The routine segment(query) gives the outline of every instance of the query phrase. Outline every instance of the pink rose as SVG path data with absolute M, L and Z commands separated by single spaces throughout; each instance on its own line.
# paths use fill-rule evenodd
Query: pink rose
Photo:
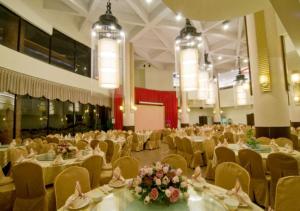
M 155 201 L 158 197 L 159 193 L 157 189 L 158 188 L 152 188 L 152 189 L 150 193 L 150 198 Z
M 180 194 L 180 193 L 179 189 L 175 188 L 171 188 L 170 190 L 171 190 L 170 202 L 173 203 L 177 202 L 179 198 Z
M 162 178 L 164 174 L 163 171 L 157 171 L 156 173 L 156 177 L 161 178 Z

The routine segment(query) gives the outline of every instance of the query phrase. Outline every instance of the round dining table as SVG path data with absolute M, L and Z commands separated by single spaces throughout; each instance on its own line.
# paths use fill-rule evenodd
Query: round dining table
M 221 188 L 211 184 L 207 184 L 205 189 L 201 191 L 196 191 L 190 184 L 188 191 L 189 195 L 188 199 L 181 199 L 176 203 L 167 205 L 165 204 L 161 204 L 151 203 L 146 205 L 143 201 L 139 200 L 126 186 L 120 189 L 115 189 L 110 193 L 106 194 L 102 191 L 101 187 L 92 190 L 85 195 L 91 198 L 91 200 L 94 196 L 104 195 L 101 201 L 96 203 L 92 202 L 85 208 L 79 210 L 92 211 L 152 211 L 156 210 L 165 211 L 207 211 L 226 211 L 230 210 L 226 206 L 223 200 L 217 197 L 222 193 L 227 199 L 226 194 L 227 190 Z M 253 203 L 251 203 L 246 207 L 240 207 L 236 210 L 243 211 L 264 211 L 262 209 Z M 58 210 L 63 211 L 69 210 L 67 208 L 63 207 Z

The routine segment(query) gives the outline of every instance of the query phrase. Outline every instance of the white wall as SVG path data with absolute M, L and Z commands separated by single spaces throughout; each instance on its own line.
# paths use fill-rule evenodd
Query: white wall
M 238 123 L 245 124 L 247 123 L 247 120 L 246 115 L 252 113 L 253 113 L 253 108 L 250 104 L 250 106 L 246 106 L 228 107 L 222 108 L 223 112 L 222 117 L 224 117 L 228 119 L 232 119 L 232 123 L 235 124 L 240 124 Z
M 145 72 L 145 88 L 149 89 L 167 91 L 175 91 L 175 89 L 173 87 L 172 75 L 173 71 L 167 70 L 159 70 L 151 66 L 152 67 L 146 67 Z
M 224 89 L 221 89 L 219 93 L 220 93 L 220 105 L 223 109 L 223 107 L 228 107 L 237 106 L 236 103 L 236 101 L 234 93 L 235 89 L 233 88 L 228 88 Z M 250 96 L 250 92 L 248 90 L 247 97 L 247 105 L 252 105 L 252 96 Z
M 204 116 L 213 117 L 213 109 L 211 108 L 206 108 L 202 109 L 198 108 L 191 108 L 191 112 L 190 110 L 189 115 L 190 124 L 194 124 L 199 123 L 199 116 Z M 208 124 L 210 124 L 213 122 L 209 121 L 208 120 Z M 211 120 L 211 118 L 208 119 Z
M 145 69 L 135 69 L 135 87 L 138 87 L 145 88 Z

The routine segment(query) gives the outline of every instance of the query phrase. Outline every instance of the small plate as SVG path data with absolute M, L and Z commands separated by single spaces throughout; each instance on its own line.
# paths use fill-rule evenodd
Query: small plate
M 75 207 L 69 207 L 71 206 L 66 207 L 66 210 L 80 210 L 87 207 L 91 203 L 91 199 L 88 197 L 83 198 L 85 199 L 81 199 L 82 201 L 80 205 Z
M 116 181 L 110 181 L 108 185 L 113 188 L 120 188 L 125 186 L 126 184 L 125 180 L 124 182 L 119 181 L 115 182 Z

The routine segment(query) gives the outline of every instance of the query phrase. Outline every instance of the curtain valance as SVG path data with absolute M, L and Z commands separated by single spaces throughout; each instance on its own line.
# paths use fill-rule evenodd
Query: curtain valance
M 5 91 L 20 95 L 25 95 L 27 94 L 34 97 L 45 97 L 52 100 L 54 99 L 58 99 L 63 101 L 80 102 L 84 104 L 91 103 L 89 104 L 111 107 L 111 98 L 102 94 L 97 93 L 85 90 L 82 89 L 61 84 L 30 76 L 0 67 L 0 91 L 3 92 Z

